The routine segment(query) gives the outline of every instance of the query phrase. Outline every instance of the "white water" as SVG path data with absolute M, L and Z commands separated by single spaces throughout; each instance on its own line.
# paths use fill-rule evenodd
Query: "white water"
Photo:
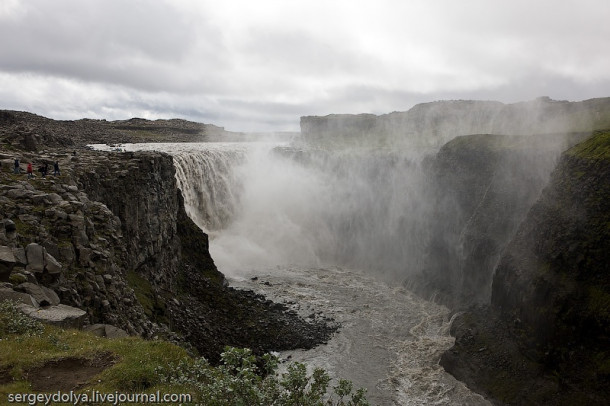
M 204 144 L 152 144 L 124 145 L 126 150 L 159 150 L 173 154 L 178 183 L 184 195 L 188 213 L 199 226 L 211 235 L 210 251 L 220 271 L 229 276 L 233 285 L 258 291 L 275 300 L 290 303 L 305 317 L 321 312 L 341 323 L 341 328 L 327 344 L 308 351 L 293 351 L 282 356 L 325 368 L 334 376 L 352 380 L 356 386 L 367 387 L 372 404 L 388 405 L 455 404 L 475 405 L 488 403 L 444 371 L 438 364 L 442 352 L 451 347 L 453 340 L 449 333 L 449 312 L 447 308 L 422 299 L 401 288 L 385 284 L 380 277 L 388 272 L 407 272 L 416 265 L 426 239 L 426 221 L 429 216 L 423 196 L 425 192 L 417 160 L 384 152 L 379 155 L 346 154 L 338 159 L 317 154 L 304 154 L 274 150 L 277 144 L 208 143 Z
M 489 405 L 487 401 L 447 373 L 438 363 L 443 352 L 452 346 L 454 340 L 449 334 L 449 311 L 446 307 L 424 300 L 401 287 L 391 287 L 371 276 L 361 272 L 334 267 L 321 268 L 279 267 L 274 269 L 254 271 L 246 275 L 259 277 L 256 281 L 245 279 L 232 281 L 235 286 L 252 289 L 279 302 L 294 303 L 293 308 L 305 317 L 319 312 L 340 322 L 341 328 L 327 344 L 308 351 L 299 350 L 282 353 L 282 357 L 305 363 L 310 367 L 321 367 L 328 371 L 336 378 L 350 379 L 358 387 L 367 387 L 367 398 L 372 404 L 385 405 Z

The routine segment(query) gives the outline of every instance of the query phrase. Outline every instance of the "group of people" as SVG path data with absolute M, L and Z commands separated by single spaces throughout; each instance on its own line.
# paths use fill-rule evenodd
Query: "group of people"
M 38 169 L 44 179 L 48 173 L 48 163 L 44 162 Z M 26 172 L 28 176 L 28 179 L 34 177 L 33 171 L 33 167 L 32 162 L 28 163 Z M 14 164 L 14 174 L 20 174 L 21 172 L 19 159 L 15 159 Z M 60 176 L 60 172 L 59 165 L 58 161 L 54 161 L 54 169 L 53 176 Z

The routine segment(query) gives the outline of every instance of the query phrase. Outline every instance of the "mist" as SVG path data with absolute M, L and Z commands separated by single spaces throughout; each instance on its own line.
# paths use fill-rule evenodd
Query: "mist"
M 145 148 L 165 150 L 174 156 L 176 175 L 189 215 L 210 237 L 210 251 L 220 271 L 238 279 L 252 270 L 294 266 L 315 267 L 338 266 L 364 270 L 397 284 L 405 284 L 428 297 L 439 295 L 452 304 L 488 301 L 494 268 L 501 253 L 545 185 L 560 153 L 584 137 L 587 132 L 557 133 L 552 132 L 565 124 L 565 114 L 555 114 L 544 99 L 506 111 L 501 103 L 474 102 L 435 104 L 406 113 L 411 116 L 331 116 L 313 119 L 313 124 L 301 123 L 304 130 L 299 138 L 268 138 L 260 142 L 251 142 L 153 145 Z M 479 129 L 496 131 L 501 134 L 476 134 Z M 528 107 L 542 106 L 539 112 Z M 526 134 L 528 122 L 533 123 Z

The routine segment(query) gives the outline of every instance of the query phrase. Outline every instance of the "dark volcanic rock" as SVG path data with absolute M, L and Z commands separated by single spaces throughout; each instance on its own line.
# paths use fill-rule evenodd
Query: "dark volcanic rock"
M 490 310 L 486 313 L 469 312 L 455 323 L 456 345 L 443 357 L 443 365 L 467 383 L 502 403 L 570 405 L 581 404 L 607 404 L 610 397 L 610 274 L 607 267 L 610 262 L 610 141 L 610 131 L 599 131 L 586 141 L 572 148 L 564 154 L 543 194 L 531 210 L 502 256 L 494 276 Z M 486 368 L 488 362 L 501 356 L 503 349 L 509 347 L 514 349 L 496 368 Z M 486 347 L 489 355 L 473 355 L 473 348 Z M 508 378 L 515 385 L 509 390 L 498 382 Z M 497 320 L 498 328 L 489 328 L 489 314 Z
M 427 200 L 434 215 L 430 225 L 430 239 L 427 244 L 425 257 L 420 274 L 415 277 L 415 289 L 423 293 L 436 292 L 439 299 L 455 308 L 464 308 L 474 303 L 483 304 L 489 302 L 493 274 L 503 249 L 507 246 L 520 224 L 546 184 L 561 152 L 589 135 L 576 133 L 523 136 L 508 136 L 484 134 L 457 137 L 443 146 L 435 157 L 429 161 L 430 191 Z
M 199 352 L 212 362 L 216 363 L 220 360 L 219 355 L 226 345 L 251 348 L 258 355 L 274 350 L 278 351 L 299 348 L 308 349 L 327 341 L 337 328 L 326 323 L 306 321 L 283 305 L 269 301 L 262 296 L 249 291 L 236 290 L 212 282 L 195 269 L 187 266 L 181 275 L 181 288 L 183 295 L 179 296 L 179 301 L 169 301 L 170 312 L 173 326 L 179 331 L 196 347 Z

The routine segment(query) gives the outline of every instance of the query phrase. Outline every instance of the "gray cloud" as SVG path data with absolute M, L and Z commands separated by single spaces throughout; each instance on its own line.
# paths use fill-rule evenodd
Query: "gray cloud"
M 56 118 L 94 117 L 116 119 L 134 116 L 153 118 L 180 117 L 209 122 L 235 130 L 296 130 L 300 115 L 367 112 L 380 113 L 408 109 L 415 103 L 443 99 L 483 98 L 511 102 L 547 95 L 553 98 L 575 100 L 610 95 L 610 54 L 604 51 L 610 38 L 610 26 L 603 20 L 610 12 L 610 3 L 604 0 L 530 1 L 494 2 L 475 0 L 433 2 L 386 0 L 356 2 L 342 1 L 224 1 L 166 0 L 153 2 L 138 0 L 53 0 L 4 0 L 0 7 L 0 108 L 21 109 Z

